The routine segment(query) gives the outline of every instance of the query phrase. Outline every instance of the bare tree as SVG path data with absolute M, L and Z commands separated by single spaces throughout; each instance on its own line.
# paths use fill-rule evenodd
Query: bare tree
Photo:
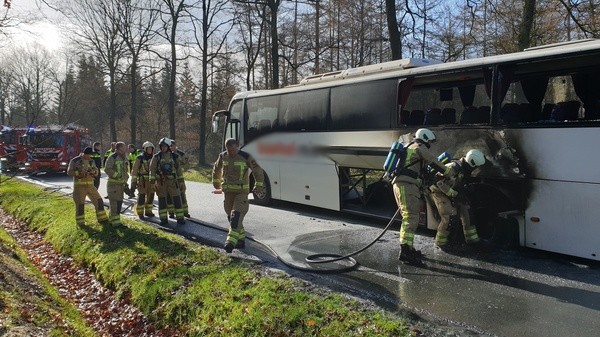
M 56 67 L 54 60 L 46 49 L 39 45 L 33 45 L 25 48 L 18 48 L 14 51 L 14 55 L 19 55 L 19 57 L 13 57 L 12 62 L 10 66 L 14 75 L 12 86 L 16 97 L 22 109 L 25 121 L 29 124 L 33 122 L 46 124 L 58 122 L 50 113 L 52 97 L 53 93 L 51 75 L 50 70 Z
M 567 11 L 569 18 L 582 33 L 584 37 L 600 38 L 600 18 L 597 16 L 600 11 L 600 2 L 591 0 L 584 1 L 578 0 L 579 1 L 571 0 L 559 0 Z
M 524 0 L 522 17 L 521 24 L 519 28 L 518 43 L 518 49 L 523 50 L 531 46 L 531 33 L 534 21 L 535 12 L 536 8 L 536 0 Z
M 74 64 L 73 58 L 74 54 L 67 51 L 63 53 L 64 58 L 61 62 L 64 68 L 57 67 L 49 70 L 49 74 L 56 91 L 56 97 L 54 98 L 55 106 L 55 113 L 58 124 L 64 125 L 73 122 L 79 122 L 75 120 L 78 106 L 78 95 L 76 95 L 75 81 L 73 72 Z
M 117 85 L 121 78 L 119 71 L 120 64 L 126 51 L 123 38 L 119 33 L 119 8 L 115 0 L 72 0 L 72 3 L 60 4 L 59 10 L 75 23 L 76 27 L 73 31 L 74 42 L 82 48 L 84 54 L 90 53 L 95 55 L 106 73 L 108 77 L 110 92 L 110 103 L 109 114 L 110 136 L 111 141 L 117 141 L 116 119 L 117 115 Z
M 236 2 L 251 3 L 256 4 L 257 6 L 265 6 L 263 7 L 269 11 L 258 11 L 259 15 L 269 28 L 270 44 L 270 53 L 269 57 L 264 59 L 270 58 L 271 68 L 270 66 L 271 76 L 270 87 L 274 89 L 279 87 L 280 80 L 279 77 L 279 53 L 278 20 L 279 8 L 283 0 L 263 0 L 249 1 L 235 0 Z M 264 47 L 267 47 L 266 43 Z M 269 69 L 265 69 L 266 72 Z
M 10 121 L 8 106 L 8 101 L 10 93 L 10 87 L 13 80 L 13 73 L 7 62 L 6 58 L 0 58 L 0 124 L 7 124 L 7 121 Z
M 201 65 L 202 69 L 201 78 L 200 124 L 200 140 L 198 157 L 199 159 L 199 164 L 205 164 L 206 160 L 205 154 L 206 142 L 207 103 L 208 101 L 208 80 L 213 74 L 209 72 L 209 64 L 222 53 L 228 36 L 234 26 L 234 19 L 222 19 L 231 13 L 228 0 L 200 0 L 198 5 L 189 9 L 192 13 L 195 41 L 201 53 Z M 199 15 L 195 15 L 197 10 L 199 10 Z
M 155 25 L 158 17 L 158 13 L 154 8 L 158 8 L 158 4 L 157 0 L 120 0 L 117 5 L 119 15 L 117 28 L 122 37 L 128 52 L 129 58 L 130 103 L 131 107 L 130 111 L 131 143 L 136 145 L 137 135 L 137 118 L 139 113 L 138 94 L 141 84 L 142 79 L 139 75 L 140 61 L 143 54 L 147 52 L 156 34 Z
M 402 58 L 402 44 L 398 23 L 396 7 L 396 0 L 385 0 L 386 6 L 386 14 L 387 24 L 389 35 L 389 39 L 392 56 L 392 60 L 397 60 Z
M 260 54 L 262 40 L 266 22 L 258 19 L 266 9 L 266 5 L 252 4 L 245 2 L 235 2 L 234 8 L 236 21 L 240 32 L 239 36 L 241 40 L 242 48 L 245 57 L 246 69 L 246 74 L 245 78 L 246 86 L 246 91 L 256 87 L 255 80 L 255 65 Z
M 170 55 L 166 58 L 159 54 L 159 56 L 170 63 L 170 82 L 168 103 L 169 125 L 169 137 L 176 138 L 175 115 L 176 94 L 177 76 L 177 64 L 180 59 L 178 59 L 177 47 L 179 40 L 179 26 L 182 21 L 187 15 L 187 11 L 191 4 L 191 0 L 160 0 L 161 5 L 159 11 L 159 19 L 161 23 L 158 29 L 157 34 L 169 42 L 170 48 Z

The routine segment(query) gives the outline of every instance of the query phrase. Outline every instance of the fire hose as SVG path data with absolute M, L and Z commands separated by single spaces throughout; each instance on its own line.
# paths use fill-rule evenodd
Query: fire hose
M 335 254 L 331 253 L 319 253 L 310 255 L 305 258 L 306 263 L 317 264 L 330 263 L 343 260 L 348 259 L 353 267 L 358 263 L 351 257 L 364 251 L 376 243 L 389 229 L 400 212 L 400 208 L 399 207 L 391 218 L 386 226 L 378 236 L 368 244 L 360 249 L 354 252 L 344 255 Z

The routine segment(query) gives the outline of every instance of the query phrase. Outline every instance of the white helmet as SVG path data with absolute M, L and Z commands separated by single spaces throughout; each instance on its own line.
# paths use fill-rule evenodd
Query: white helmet
M 419 139 L 427 143 L 428 143 L 432 142 L 436 140 L 435 134 L 430 130 L 425 128 L 421 128 L 416 131 L 415 136 L 416 139 Z
M 170 147 L 172 144 L 171 139 L 167 138 L 169 137 L 166 137 L 162 138 L 159 142 L 159 146 L 164 145 L 166 145 Z
M 154 147 L 154 145 L 149 141 L 147 141 L 143 143 L 142 147 L 144 151 L 149 147 L 155 148 Z
M 465 156 L 465 161 L 472 167 L 476 167 L 480 166 L 484 164 L 486 160 L 484 154 L 480 151 L 476 149 L 470 149 Z

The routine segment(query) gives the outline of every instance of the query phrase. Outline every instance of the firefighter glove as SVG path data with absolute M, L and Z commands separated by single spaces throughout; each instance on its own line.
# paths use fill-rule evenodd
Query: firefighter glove
M 259 186 L 257 186 L 253 188 L 253 192 L 255 193 L 258 198 L 262 199 L 266 196 L 266 192 L 264 188 Z

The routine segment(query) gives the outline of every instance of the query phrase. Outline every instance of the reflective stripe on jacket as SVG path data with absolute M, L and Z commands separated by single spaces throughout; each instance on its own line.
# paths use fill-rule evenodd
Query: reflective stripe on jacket
M 93 186 L 94 178 L 99 172 L 95 164 L 94 160 L 84 160 L 81 156 L 77 156 L 70 161 L 67 171 L 67 175 L 74 177 L 74 187 L 83 186 Z
M 149 172 L 150 180 L 155 180 L 159 178 L 172 179 L 176 179 L 184 174 L 183 173 L 179 164 L 178 156 L 168 151 L 166 152 L 160 152 L 154 155 L 151 160 L 149 168 Z
M 213 168 L 213 186 L 224 191 L 241 191 L 249 189 L 249 168 L 252 172 L 255 179 L 255 186 L 260 187 L 264 186 L 264 174 L 262 168 L 257 164 L 255 159 L 249 154 L 241 150 L 234 156 L 229 155 L 226 151 L 220 154 Z
M 129 176 L 129 163 L 127 159 L 121 156 L 116 153 L 114 153 L 107 159 L 105 167 L 105 172 L 108 176 L 108 184 L 121 184 L 123 185 L 127 183 Z
M 444 164 L 439 161 L 434 153 L 422 142 L 417 141 L 407 146 L 407 154 L 404 166 L 408 170 L 413 172 L 412 176 L 406 175 L 399 175 L 394 178 L 393 183 L 400 182 L 404 182 L 419 185 L 421 184 L 420 180 L 414 177 L 420 176 L 421 170 L 430 163 L 441 168 L 445 168 Z M 444 175 L 449 174 L 449 170 L 446 168 Z

